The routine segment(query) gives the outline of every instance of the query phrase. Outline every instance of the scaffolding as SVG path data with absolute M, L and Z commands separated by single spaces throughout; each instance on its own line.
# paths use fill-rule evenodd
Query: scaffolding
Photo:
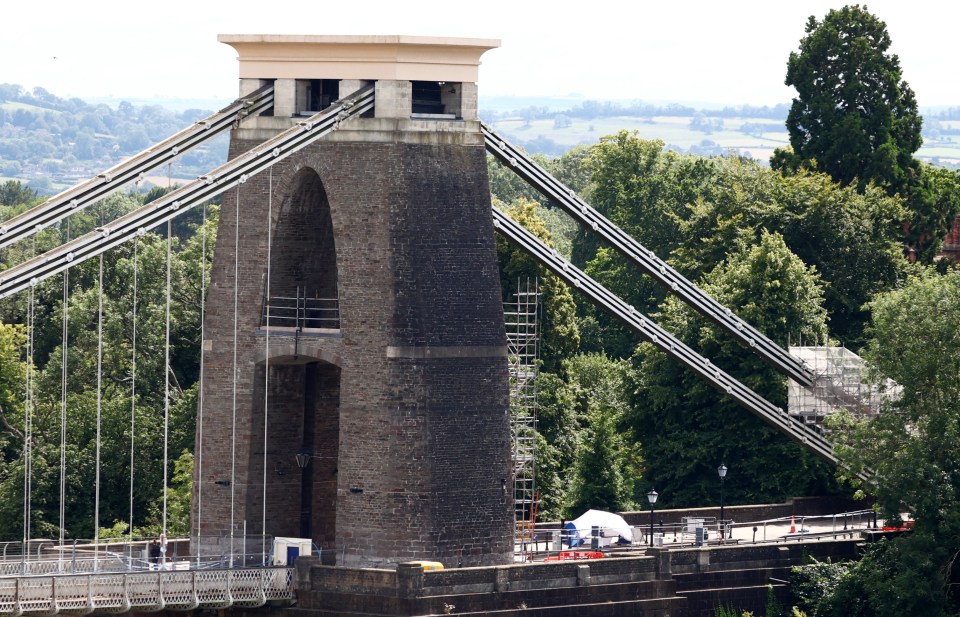
M 540 297 L 537 282 L 528 280 L 524 283 L 518 282 L 517 290 L 512 301 L 504 302 L 504 316 L 508 349 L 510 389 L 511 430 L 514 482 L 515 538 L 520 541 L 532 538 L 539 498 L 536 487 L 536 475 L 535 470 L 537 423 L 536 381 L 539 352 L 538 314 Z
M 899 394 L 899 386 L 888 379 L 881 385 L 867 383 L 866 375 L 867 365 L 858 355 L 843 347 L 801 346 L 790 346 L 789 352 L 804 361 L 814 372 L 815 380 L 812 387 L 801 386 L 791 378 L 788 384 L 788 412 L 821 433 L 826 432 L 823 421 L 836 411 L 845 410 L 858 417 L 875 416 L 884 401 L 894 399 Z

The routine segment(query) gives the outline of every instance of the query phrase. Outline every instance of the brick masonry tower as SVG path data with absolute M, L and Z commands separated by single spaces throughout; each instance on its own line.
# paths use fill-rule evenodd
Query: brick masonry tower
M 309 537 L 321 550 L 322 563 L 355 566 L 382 566 L 415 559 L 439 560 L 448 566 L 510 563 L 512 559 L 512 502 L 506 349 L 484 145 L 477 116 L 477 79 L 480 55 L 500 43 L 494 40 L 391 36 L 311 36 L 221 35 L 239 54 L 241 96 L 271 82 L 276 90 L 273 114 L 247 118 L 231 133 L 230 156 L 237 156 L 364 85 L 376 84 L 374 112 L 343 122 L 338 130 L 224 194 L 205 323 L 203 400 L 198 425 L 192 535 L 195 549 L 208 556 L 234 555 L 233 560 L 260 561 L 262 537 Z

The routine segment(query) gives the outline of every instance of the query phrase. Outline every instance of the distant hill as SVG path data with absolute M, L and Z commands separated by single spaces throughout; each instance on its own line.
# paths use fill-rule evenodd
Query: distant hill
M 602 136 L 614 134 L 621 130 L 636 131 L 642 138 L 662 140 L 667 148 L 681 152 L 709 156 L 733 153 L 766 162 L 776 148 L 788 145 L 789 140 L 785 124 L 789 104 L 773 106 L 697 107 L 675 103 L 655 104 L 639 101 L 597 101 L 572 97 L 480 97 L 480 116 L 499 132 L 530 152 L 556 156 L 575 146 L 596 143 Z M 924 111 L 924 145 L 917 154 L 920 159 L 950 168 L 960 168 L 960 107 L 942 107 Z
M 230 101 L 216 100 L 104 98 L 86 101 L 77 98 L 63 99 L 39 87 L 29 92 L 15 84 L 0 84 L 0 181 L 19 180 L 41 194 L 53 194 L 90 177 L 143 150 L 226 105 Z M 577 145 L 595 143 L 602 137 L 623 130 L 637 131 L 644 138 L 661 140 L 671 149 L 708 156 L 734 153 L 766 161 L 775 149 L 788 143 L 785 127 L 787 104 L 774 106 L 698 107 L 686 104 L 591 100 L 577 93 L 561 97 L 508 96 L 480 97 L 480 117 L 529 152 L 556 156 Z M 950 167 L 960 167 L 960 107 L 952 107 L 926 111 L 924 130 L 925 143 L 918 156 L 923 159 Z M 173 163 L 145 180 L 140 188 L 144 192 L 156 184 L 194 178 L 225 162 L 229 137 L 223 135 L 178 157 Z
M 210 114 L 223 105 L 209 109 L 191 108 L 174 110 L 158 105 L 135 105 L 128 101 L 118 101 L 114 107 L 101 102 L 92 103 L 76 98 L 62 99 L 39 87 L 29 93 L 16 84 L 0 84 L 0 181 L 11 179 L 19 180 L 41 194 L 52 194 L 88 178 L 147 148 Z M 228 139 L 225 134 L 182 155 L 169 166 L 156 172 L 159 177 L 174 179 L 194 178 L 226 161 Z M 144 191 L 162 180 L 156 178 L 140 187 Z

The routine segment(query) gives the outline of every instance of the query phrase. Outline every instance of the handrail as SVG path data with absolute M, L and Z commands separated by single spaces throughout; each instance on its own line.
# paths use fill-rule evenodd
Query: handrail
M 258 607 L 270 601 L 290 602 L 294 601 L 293 567 L 261 567 L 194 571 L 170 570 L 139 572 L 50 575 L 42 577 L 0 578 L 0 617 L 17 617 L 21 615 L 52 616 L 57 614 L 122 613 L 131 610 L 192 610 L 196 608 L 228 608 L 232 606 Z
M 263 304 L 261 316 L 261 328 L 274 328 L 295 329 L 299 331 L 317 329 L 340 329 L 340 323 L 339 298 L 308 298 L 301 295 L 298 288 L 297 297 L 282 297 L 272 296 L 265 299 Z

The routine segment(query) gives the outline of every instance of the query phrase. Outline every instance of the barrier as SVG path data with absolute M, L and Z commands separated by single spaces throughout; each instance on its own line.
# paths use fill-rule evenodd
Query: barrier
M 293 568 L 262 567 L 245 569 L 169 570 L 117 573 L 75 574 L 6 577 L 0 578 L 0 617 L 49 616 L 60 614 L 123 613 L 133 610 L 140 612 L 152 612 L 166 609 L 184 611 L 200 608 L 216 609 L 234 606 L 259 607 L 269 602 L 290 603 L 294 600 Z

